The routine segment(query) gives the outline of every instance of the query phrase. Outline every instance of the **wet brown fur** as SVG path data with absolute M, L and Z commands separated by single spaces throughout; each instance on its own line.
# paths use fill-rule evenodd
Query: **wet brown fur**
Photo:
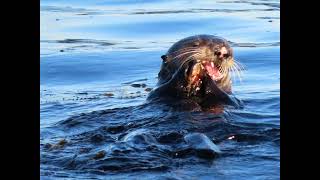
M 214 62 L 215 65 L 221 66 L 227 69 L 232 66 L 234 62 L 233 57 L 233 51 L 229 44 L 226 40 L 219 37 L 214 36 L 210 35 L 198 35 L 196 36 L 192 36 L 181 40 L 172 45 L 172 46 L 165 55 L 162 56 L 163 62 L 159 74 L 158 73 L 159 83 L 161 84 L 168 81 L 185 61 L 186 61 L 189 56 L 196 53 L 191 53 L 182 55 L 181 50 L 191 48 L 201 53 L 194 55 L 194 59 L 201 62 L 201 61 L 206 60 Z M 222 79 L 216 81 L 217 86 L 226 92 L 231 94 L 231 84 L 232 86 L 231 76 L 229 70 L 227 70 L 224 75 Z M 219 59 L 215 53 L 219 51 L 222 47 L 226 48 L 229 54 L 228 58 Z

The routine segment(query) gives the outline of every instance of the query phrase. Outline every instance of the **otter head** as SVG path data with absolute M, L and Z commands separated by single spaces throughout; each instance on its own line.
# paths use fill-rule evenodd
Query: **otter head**
M 183 76 L 184 80 L 183 89 L 187 92 L 188 96 L 202 96 L 209 91 L 213 93 L 207 86 L 208 82 L 212 84 L 213 83 L 223 91 L 227 93 L 231 93 L 231 72 L 239 72 L 241 65 L 234 60 L 233 51 L 228 42 L 224 39 L 216 36 L 208 35 L 198 35 L 196 36 L 192 36 L 181 40 L 172 45 L 172 46 L 165 55 L 161 56 L 163 60 L 161 70 L 159 73 L 159 82 L 162 83 L 166 82 L 173 78 L 177 73 L 175 72 L 184 72 Z

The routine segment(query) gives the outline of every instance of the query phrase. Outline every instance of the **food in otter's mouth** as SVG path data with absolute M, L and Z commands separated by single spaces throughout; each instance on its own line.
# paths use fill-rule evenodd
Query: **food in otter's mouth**
M 191 81 L 192 81 L 194 85 L 195 83 L 196 82 L 201 80 L 201 71 L 205 71 L 205 73 L 206 73 L 210 76 L 213 81 L 217 81 L 223 78 L 223 74 L 219 71 L 218 67 L 212 62 L 208 61 L 202 61 L 200 64 L 200 62 L 193 66 L 192 71 L 191 77 Z
M 200 90 L 200 87 L 202 83 L 203 73 L 206 73 L 212 80 L 213 81 L 217 81 L 223 78 L 223 74 L 219 71 L 218 67 L 211 61 L 199 61 L 194 65 L 193 65 L 191 74 L 189 75 L 190 85 L 189 87 L 191 87 L 197 91 Z
M 203 61 L 202 64 L 207 72 L 209 76 L 210 76 L 213 81 L 217 81 L 221 79 L 223 76 L 220 72 L 218 68 L 217 69 L 217 65 L 216 67 L 213 62 L 205 61 Z

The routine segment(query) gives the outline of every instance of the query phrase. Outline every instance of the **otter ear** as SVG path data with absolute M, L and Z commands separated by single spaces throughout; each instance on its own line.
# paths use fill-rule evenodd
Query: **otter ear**
M 167 55 L 162 55 L 161 57 L 164 63 L 165 61 L 166 63 L 168 56 Z

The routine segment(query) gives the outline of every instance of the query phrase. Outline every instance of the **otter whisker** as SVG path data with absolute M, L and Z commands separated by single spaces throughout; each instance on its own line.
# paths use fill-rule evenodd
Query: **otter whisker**
M 174 58 L 178 57 L 187 53 L 189 53 L 198 52 L 195 50 L 187 50 L 189 51 L 185 51 L 180 53 L 173 57 Z
M 188 51 L 194 50 L 198 50 L 198 48 L 183 48 L 185 49 L 181 49 L 171 53 L 173 54 L 177 54 L 182 53 Z
M 199 49 L 196 47 L 186 47 L 181 49 L 180 49 L 176 51 L 172 52 L 173 53 L 184 50 L 189 49 Z
M 226 68 L 221 68 L 221 72 L 222 71 L 221 73 L 224 75 L 228 74 L 227 73 Z
M 178 69 L 182 68 L 182 66 L 186 63 L 191 62 L 189 61 L 194 60 L 191 58 L 195 58 L 193 56 L 198 54 L 197 52 L 196 54 L 190 55 L 190 56 L 186 58 L 185 62 L 184 62 L 180 65 Z
M 187 59 L 191 57 L 194 57 L 195 55 L 199 55 L 200 52 L 196 51 L 192 51 L 194 52 L 185 53 L 184 55 L 186 55 L 190 53 L 193 53 L 191 54 L 187 57 L 184 59 Z
M 233 63 L 231 67 L 235 68 L 233 69 L 238 69 L 239 71 L 240 67 L 235 63 Z
M 233 72 L 235 76 L 235 78 L 238 78 L 240 79 L 239 72 L 238 74 L 238 69 L 234 66 L 232 66 Z M 235 79 L 235 80 L 236 80 L 237 79 Z
M 241 63 L 240 62 L 233 58 L 230 59 L 233 61 L 232 65 L 236 65 L 239 71 L 240 70 L 241 71 L 245 69 Z
M 233 65 L 233 66 L 230 67 L 231 71 L 234 75 L 235 76 L 237 76 L 238 77 L 240 82 L 242 81 L 241 76 L 237 67 Z
M 238 67 L 240 66 L 236 63 L 234 63 L 234 66 L 237 71 L 242 75 L 242 71 L 241 67 Z
M 239 79 L 241 83 L 241 80 L 242 82 L 241 76 L 238 69 L 236 67 L 235 69 L 236 71 Z
M 228 72 L 228 67 L 227 69 L 226 63 L 222 63 L 224 64 L 220 64 L 222 65 L 220 66 L 222 71 L 222 73 L 225 77 L 226 76 Z
M 237 76 L 237 75 L 235 71 L 236 71 L 235 68 L 236 67 L 231 67 L 232 69 L 232 74 L 233 78 L 232 76 L 234 82 L 236 82 L 237 78 L 236 80 Z
M 190 58 L 190 56 L 195 56 L 195 55 L 199 55 L 200 54 L 200 52 L 194 51 L 193 52 L 187 52 L 182 55 L 186 55 L 191 53 L 193 53 L 184 59 L 187 59 Z M 172 62 L 177 61 L 179 60 L 179 58 L 177 58 L 177 56 L 176 57 L 174 57 L 174 59 L 172 60 Z M 179 56 L 179 55 L 178 55 Z
M 228 70 L 231 74 L 230 77 L 231 75 L 233 82 L 235 79 L 235 77 L 233 67 L 232 66 L 228 68 Z
M 234 59 L 232 66 L 236 68 L 236 69 L 242 73 L 243 67 L 240 65 L 242 64 L 240 64 L 236 61 Z
M 186 61 L 188 61 L 192 60 L 192 57 L 193 59 L 195 55 L 199 55 L 199 53 L 197 52 L 193 54 L 187 57 L 186 56 Z M 184 61 L 184 63 L 185 63 L 185 62 Z
M 233 59 L 235 64 L 239 66 L 238 67 L 241 69 L 239 70 L 245 70 L 244 66 L 238 61 L 234 59 Z
M 189 51 L 187 52 L 186 52 L 179 54 L 176 56 L 171 59 L 175 59 L 187 54 L 192 53 L 196 53 L 199 51 Z
M 231 66 L 230 69 L 232 71 L 230 71 L 232 74 L 233 81 L 236 81 L 236 75 L 237 77 L 235 70 L 233 66 Z
M 177 54 L 170 59 L 175 59 L 180 57 L 189 53 L 195 53 L 199 51 L 195 49 L 192 50 L 190 50 L 182 51 L 178 53 L 175 53 Z
M 237 71 L 239 71 L 239 72 L 242 76 L 243 70 L 242 72 L 241 66 L 240 68 L 238 64 L 235 64 L 234 66 Z

